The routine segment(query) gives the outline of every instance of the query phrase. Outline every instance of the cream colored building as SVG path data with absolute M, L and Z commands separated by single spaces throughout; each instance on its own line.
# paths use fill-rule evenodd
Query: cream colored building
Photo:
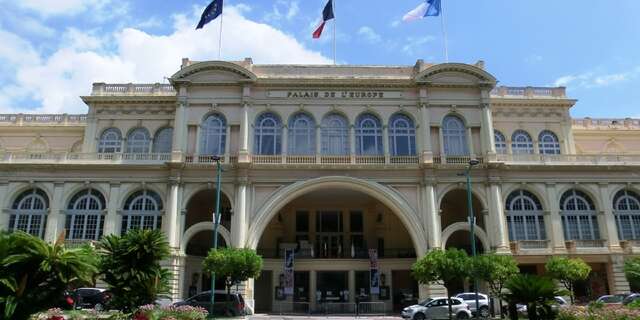
M 428 64 L 420 60 L 413 66 L 360 66 L 256 65 L 249 59 L 233 62 L 213 61 L 195 62 L 185 59 L 168 84 L 94 84 L 90 95 L 81 97 L 90 110 L 86 115 L 0 114 L 0 229 L 25 230 L 52 242 L 62 232 L 69 243 L 84 242 L 137 227 L 163 229 L 174 251 L 168 264 L 173 274 L 172 295 L 182 298 L 209 288 L 199 266 L 212 241 L 212 214 L 215 198 L 215 154 L 222 157 L 223 216 L 219 236 L 222 244 L 256 249 L 265 258 L 263 275 L 239 288 L 258 310 L 277 310 L 276 290 L 282 286 L 284 249 L 295 248 L 294 296 L 284 301 L 308 302 L 313 309 L 322 301 L 352 301 L 370 289 L 368 249 L 377 249 L 381 286 L 388 288 L 388 299 L 373 294 L 372 301 L 384 301 L 388 310 L 399 306 L 403 297 L 443 294 L 440 287 L 417 286 L 408 273 L 414 260 L 433 248 L 470 248 L 464 178 L 459 176 L 470 159 L 481 160 L 472 170 L 473 203 L 479 251 L 514 255 L 524 272 L 541 273 L 546 260 L 553 255 L 581 256 L 595 271 L 580 291 L 583 296 L 630 291 L 621 268 L 625 258 L 640 251 L 640 119 L 571 119 L 569 111 L 576 101 L 565 96 L 565 88 L 513 87 L 496 86 L 496 80 L 480 62 L 474 65 L 454 63 Z M 460 284 L 460 290 L 469 289 L 468 284 Z

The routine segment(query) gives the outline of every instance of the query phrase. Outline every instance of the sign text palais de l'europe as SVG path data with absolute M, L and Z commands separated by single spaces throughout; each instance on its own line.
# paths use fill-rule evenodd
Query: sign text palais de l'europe
M 268 91 L 267 96 L 271 98 L 300 99 L 396 99 L 402 97 L 402 92 L 398 91 L 330 91 L 308 90 L 283 90 L 281 91 Z

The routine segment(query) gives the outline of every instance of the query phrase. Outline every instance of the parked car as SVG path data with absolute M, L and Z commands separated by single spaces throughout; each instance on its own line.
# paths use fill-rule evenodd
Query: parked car
M 564 307 L 568 305 L 567 301 L 562 297 L 558 296 L 557 295 L 554 299 L 555 303 L 551 306 L 551 310 L 555 313 L 557 312 L 559 308 Z M 517 304 L 516 306 L 518 314 L 524 317 L 528 317 L 527 309 L 527 305 L 523 304 Z
M 625 297 L 622 302 L 623 305 L 627 305 L 634 301 L 639 300 L 640 300 L 640 293 L 632 293 Z
M 488 295 L 484 294 L 478 293 L 478 301 L 480 313 L 480 317 L 484 318 L 488 318 L 490 316 L 489 309 L 489 303 L 490 303 Z M 456 295 L 455 297 L 461 299 L 468 304 L 473 315 L 475 316 L 476 312 L 476 297 L 474 291 L 469 293 L 461 293 Z
M 604 295 L 600 297 L 595 301 L 597 302 L 607 304 L 622 304 L 623 300 L 629 295 L 627 294 L 616 294 L 612 295 Z
M 111 299 L 111 295 L 106 289 L 96 288 L 79 288 L 74 290 L 71 296 L 75 303 L 75 308 L 86 309 L 94 309 L 100 311 L 106 309 L 108 304 Z
M 168 306 L 172 305 L 174 302 L 171 296 L 165 295 L 158 295 L 155 300 L 154 304 L 161 307 Z
M 405 319 L 419 320 L 432 319 L 448 319 L 449 312 L 448 297 L 437 297 L 422 301 L 418 304 L 407 307 L 402 310 L 402 317 Z M 461 299 L 452 297 L 452 312 L 456 319 L 470 319 L 472 315 L 468 305 Z
M 235 293 L 229 294 L 228 301 L 226 292 L 222 291 L 216 291 L 214 297 L 215 299 L 213 311 L 215 315 L 234 316 L 243 316 L 247 314 L 245 302 L 241 294 Z M 182 301 L 174 303 L 174 306 L 188 305 L 197 307 L 201 307 L 209 310 L 211 303 L 211 291 L 206 291 Z

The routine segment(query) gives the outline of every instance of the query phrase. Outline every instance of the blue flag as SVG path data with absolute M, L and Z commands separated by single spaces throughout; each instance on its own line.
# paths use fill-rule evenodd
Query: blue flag
M 212 21 L 222 14 L 223 6 L 223 0 L 213 0 L 205 9 L 197 26 L 196 29 L 200 29 L 204 27 L 208 23 Z

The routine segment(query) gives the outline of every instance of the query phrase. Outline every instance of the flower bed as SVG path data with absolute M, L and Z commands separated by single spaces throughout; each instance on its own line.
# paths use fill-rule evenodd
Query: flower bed
M 640 309 L 630 308 L 620 305 L 607 305 L 607 306 L 596 308 L 591 308 L 583 306 L 569 306 L 560 310 L 556 319 L 559 320 L 640 320 Z
M 135 320 L 203 320 L 207 318 L 208 313 L 204 308 L 188 306 L 170 306 L 160 307 L 153 305 L 146 305 L 139 308 L 134 317 Z

